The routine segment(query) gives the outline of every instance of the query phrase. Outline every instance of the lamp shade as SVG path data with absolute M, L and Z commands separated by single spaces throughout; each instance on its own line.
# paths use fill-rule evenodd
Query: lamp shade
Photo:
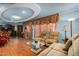
M 73 17 L 71 18 L 69 18 L 68 21 L 73 21 L 77 18 Z
M 62 31 L 63 32 L 67 31 L 68 33 L 69 29 L 69 25 L 67 24 L 63 26 Z

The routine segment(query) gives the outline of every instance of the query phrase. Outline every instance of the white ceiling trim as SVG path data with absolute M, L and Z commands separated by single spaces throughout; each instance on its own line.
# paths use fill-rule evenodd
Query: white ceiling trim
M 41 10 L 40 6 L 36 5 L 38 4 L 28 3 L 30 4 L 12 4 L 2 9 L 2 12 L 1 10 L 0 15 L 1 19 L 7 22 L 14 22 L 14 23 L 18 22 L 22 22 L 30 20 L 38 15 L 39 15 L 39 14 Z M 6 10 L 10 8 L 14 8 L 15 7 L 22 7 L 29 8 L 34 11 L 34 14 L 30 17 L 26 19 L 22 20 L 18 20 L 17 22 L 17 20 L 13 20 L 9 21 L 2 16 L 1 14 Z

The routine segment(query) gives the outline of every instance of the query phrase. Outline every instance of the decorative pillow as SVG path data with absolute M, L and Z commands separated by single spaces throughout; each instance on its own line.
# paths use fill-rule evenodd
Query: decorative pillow
M 68 51 L 70 47 L 72 44 L 72 40 L 70 38 L 66 43 L 64 48 L 63 49 L 63 50 Z
M 76 56 L 79 56 L 79 38 L 78 38 L 73 42 L 72 46 L 72 50 L 74 51 L 71 51 L 75 54 L 72 55 Z
M 47 37 L 45 36 L 43 36 L 43 39 L 47 39 Z
M 50 34 L 48 33 L 46 33 L 46 37 L 49 38 Z

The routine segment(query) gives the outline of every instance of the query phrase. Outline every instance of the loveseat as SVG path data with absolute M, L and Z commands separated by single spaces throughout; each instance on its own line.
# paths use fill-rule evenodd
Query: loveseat
M 77 34 L 74 36 L 69 38 L 67 42 L 65 43 L 67 44 L 58 43 L 54 43 L 50 45 L 47 49 L 41 52 L 38 56 L 79 56 L 79 34 Z

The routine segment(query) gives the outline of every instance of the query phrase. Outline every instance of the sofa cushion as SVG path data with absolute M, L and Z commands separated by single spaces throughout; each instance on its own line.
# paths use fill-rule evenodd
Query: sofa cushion
M 51 36 L 50 34 L 49 39 L 54 39 L 54 36 Z
M 49 50 L 50 52 L 52 48 L 48 48 L 46 49 L 39 54 L 38 56 L 46 56 L 49 52 Z
M 65 45 L 60 43 L 53 43 L 50 47 L 50 48 L 54 48 L 53 49 L 64 53 L 67 54 L 67 51 L 64 51 L 63 49 Z
M 52 49 L 47 55 L 48 56 L 66 56 L 66 54 L 62 52 Z
M 66 46 L 63 44 L 60 43 L 56 44 L 53 48 L 53 49 L 64 53 L 67 54 L 67 51 L 65 51 L 62 49 Z
M 55 42 L 48 47 L 51 48 L 56 47 L 54 46 L 58 43 Z
M 39 40 L 39 41 L 43 39 L 39 37 L 37 38 L 35 38 L 35 40 Z
M 79 38 L 77 38 L 72 44 L 72 51 L 74 56 L 79 56 Z
M 74 55 L 73 51 L 72 46 L 71 46 L 68 51 L 68 56 L 73 56 Z
M 54 42 L 54 43 L 49 46 L 51 48 L 58 48 L 56 47 L 60 48 L 63 48 L 64 46 L 64 44 Z
M 63 50 L 68 51 L 69 48 L 72 44 L 72 40 L 70 38 L 66 43 L 64 48 L 63 49 Z

